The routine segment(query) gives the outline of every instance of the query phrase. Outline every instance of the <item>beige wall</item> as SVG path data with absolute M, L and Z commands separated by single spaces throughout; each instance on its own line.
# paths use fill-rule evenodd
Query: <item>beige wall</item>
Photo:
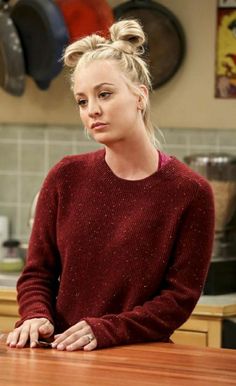
M 159 2 L 168 7 L 178 16 L 186 32 L 187 42 L 187 53 L 184 63 L 176 75 L 165 85 L 154 93 L 152 100 L 154 122 L 162 128 L 168 127 L 189 128 L 236 128 L 236 100 L 214 99 L 214 73 L 215 51 L 216 7 L 216 0 L 159 0 Z M 77 124 L 79 120 L 69 89 L 66 73 L 62 72 L 52 83 L 48 91 L 42 91 L 37 88 L 31 79 L 27 78 L 26 91 L 22 97 L 14 97 L 0 89 L 0 123 L 7 123 L 63 124 L 64 125 Z M 112 5 L 118 4 L 123 1 L 109 0 Z

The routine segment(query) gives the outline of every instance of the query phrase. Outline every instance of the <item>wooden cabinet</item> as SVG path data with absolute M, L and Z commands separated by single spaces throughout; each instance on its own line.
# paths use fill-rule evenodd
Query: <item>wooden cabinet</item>
M 0 288 L 0 332 L 6 332 L 12 330 L 16 321 L 19 319 L 18 312 L 18 308 L 16 300 L 16 293 L 15 289 L 4 288 Z
M 209 296 L 209 295 L 201 297 L 191 316 L 171 337 L 175 343 L 188 344 L 204 347 L 214 347 L 218 348 L 221 347 L 222 335 L 222 325 L 224 318 L 236 316 L 236 293 L 232 294 Z
M 201 297 L 190 318 L 172 335 L 171 339 L 176 343 L 193 345 L 201 347 L 221 347 L 222 325 L 224 318 L 236 316 L 236 293 L 234 294 L 212 296 L 203 296 Z M 15 289 L 1 288 L 0 286 L 0 332 L 12 330 L 16 321 L 18 320 L 18 308 L 16 300 L 16 293 Z

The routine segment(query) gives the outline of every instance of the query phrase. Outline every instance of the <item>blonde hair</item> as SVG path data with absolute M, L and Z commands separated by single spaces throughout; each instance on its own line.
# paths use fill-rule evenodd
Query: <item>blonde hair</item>
M 147 64 L 141 57 L 144 51 L 143 46 L 146 40 L 144 32 L 140 24 L 137 20 L 132 19 L 128 20 L 122 20 L 115 23 L 109 28 L 110 36 L 110 40 L 96 34 L 93 34 L 78 40 L 69 45 L 65 50 L 63 57 L 65 65 L 72 69 L 71 76 L 71 83 L 73 88 L 75 74 L 82 66 L 86 65 L 95 60 L 114 60 L 117 64 L 123 74 L 129 88 L 136 94 L 141 96 L 143 101 L 143 120 L 148 134 L 152 142 L 155 146 L 160 148 L 161 145 L 155 134 L 155 129 L 151 121 L 150 112 L 150 103 L 149 96 L 145 96 L 138 86 L 144 84 L 150 92 L 152 90 L 151 79 Z

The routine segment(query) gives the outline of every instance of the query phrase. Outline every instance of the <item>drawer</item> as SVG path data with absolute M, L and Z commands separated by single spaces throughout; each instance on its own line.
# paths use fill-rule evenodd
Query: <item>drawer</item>
M 208 343 L 208 339 L 207 334 L 206 332 L 186 331 L 182 330 L 178 330 L 174 332 L 174 333 L 171 337 L 174 343 L 180 344 L 193 345 L 200 347 L 207 347 Z
M 20 317 L 0 316 L 0 332 L 7 332 L 11 331 L 14 327 L 16 321 L 20 319 L 18 318 Z

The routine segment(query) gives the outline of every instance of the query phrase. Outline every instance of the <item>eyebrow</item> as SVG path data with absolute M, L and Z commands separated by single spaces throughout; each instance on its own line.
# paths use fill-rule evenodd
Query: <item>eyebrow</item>
M 96 90 L 100 88 L 100 87 L 105 85 L 114 86 L 114 84 L 106 82 L 103 82 L 98 84 L 93 88 Z M 85 93 L 81 92 L 78 92 L 74 95 L 82 95 Z

